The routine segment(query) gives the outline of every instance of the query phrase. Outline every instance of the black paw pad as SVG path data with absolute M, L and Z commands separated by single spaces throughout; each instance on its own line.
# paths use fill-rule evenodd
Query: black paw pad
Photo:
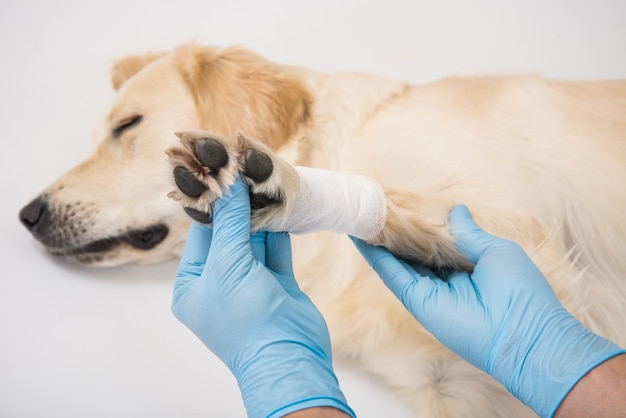
M 255 150 L 248 150 L 245 155 L 243 174 L 247 177 L 258 183 L 263 182 L 269 178 L 273 170 L 273 164 L 271 158 L 265 153 Z
M 203 192 L 207 190 L 206 185 L 201 182 L 194 176 L 192 172 L 181 166 L 177 166 L 179 167 L 175 167 L 173 173 L 175 182 L 178 188 L 186 195 L 192 198 L 196 198 L 200 196 Z
M 228 153 L 223 144 L 216 140 L 211 138 L 202 138 L 196 142 L 195 148 L 198 160 L 212 171 L 216 171 L 228 164 Z
M 212 214 L 210 213 L 201 212 L 201 211 L 191 208 L 188 207 L 184 207 L 184 210 L 187 214 L 189 216 L 196 221 L 202 223 L 206 224 L 210 224 L 212 221 Z
M 258 194 L 250 193 L 250 205 L 253 210 L 263 208 L 272 204 L 283 203 L 280 199 L 266 195 L 262 194 Z

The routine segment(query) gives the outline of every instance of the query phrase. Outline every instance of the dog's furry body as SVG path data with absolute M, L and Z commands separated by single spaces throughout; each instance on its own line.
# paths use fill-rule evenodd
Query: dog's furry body
M 23 212 L 22 219 L 51 252 L 72 256 L 80 261 L 103 265 L 156 261 L 180 254 L 189 221 L 178 205 L 166 196 L 172 185 L 164 150 L 176 143 L 175 130 L 201 127 L 233 138 L 239 130 L 266 144 L 290 163 L 373 177 L 419 220 L 439 225 L 455 203 L 467 203 L 479 224 L 492 233 L 515 240 L 522 245 L 541 268 L 566 307 L 588 326 L 622 345 L 626 344 L 626 217 L 622 213 L 626 200 L 626 81 L 562 82 L 529 77 L 452 78 L 421 86 L 364 74 L 322 74 L 305 69 L 275 65 L 238 48 L 220 50 L 187 44 L 171 54 L 134 57 L 118 62 L 112 78 L 119 95 L 99 134 L 100 144 L 94 155 L 53 184 Z M 353 358 L 380 377 L 409 404 L 417 417 L 525 416 L 533 414 L 489 377 L 451 354 L 418 325 L 364 262 L 345 236 L 323 232 L 294 238 L 294 264 L 300 284 L 326 316 L 337 355 Z M 131 235 L 137 231 L 154 231 L 154 225 L 165 227 L 166 237 Z M 413 233 L 410 225 L 398 225 L 391 238 Z

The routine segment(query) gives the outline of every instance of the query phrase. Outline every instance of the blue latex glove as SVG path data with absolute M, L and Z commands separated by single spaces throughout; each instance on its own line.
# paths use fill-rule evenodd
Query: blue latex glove
M 289 235 L 281 233 L 250 233 L 250 208 L 248 187 L 239 179 L 227 195 L 214 203 L 213 228 L 193 223 L 188 234 L 188 240 L 177 272 L 172 307 L 175 316 L 188 327 L 226 364 L 237 379 L 249 417 L 274 417 L 310 407 L 325 406 L 334 407 L 354 416 L 341 391 L 332 367 L 330 338 L 324 319 L 308 297 L 299 289 L 293 274 Z
M 494 377 L 512 393 L 541 416 L 551 416 L 572 387 L 590 370 L 604 361 L 624 351 L 609 341 L 591 332 L 563 308 L 543 275 L 517 244 L 488 234 L 474 223 L 466 206 L 456 206 L 450 216 L 452 232 L 459 249 L 475 266 L 473 273 L 461 272 L 452 273 L 443 280 L 424 267 L 409 264 L 396 258 L 384 248 L 371 246 L 354 238 L 357 248 L 386 284 L 418 321 L 440 341 L 461 357 Z

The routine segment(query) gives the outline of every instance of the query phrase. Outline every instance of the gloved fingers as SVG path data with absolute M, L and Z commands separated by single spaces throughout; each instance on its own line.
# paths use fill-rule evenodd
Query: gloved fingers
M 250 242 L 252 253 L 255 259 L 261 263 L 265 265 L 266 261 L 266 254 L 267 252 L 266 247 L 267 237 L 268 233 L 264 231 L 258 231 L 251 234 L 250 237 Z
M 470 273 L 462 271 L 458 271 L 449 275 L 447 279 L 444 283 L 446 284 L 446 289 L 440 289 L 440 299 L 449 298 L 445 300 L 449 305 L 450 310 L 457 311 L 461 308 L 457 305 L 461 304 L 473 307 L 474 311 L 478 312 L 478 306 L 482 309 L 483 302 L 482 297 L 476 285 L 472 280 Z
M 486 232 L 475 223 L 469 210 L 466 205 L 457 205 L 452 210 L 450 214 L 450 221 L 452 234 L 458 248 L 465 257 L 471 262 L 476 264 L 486 251 L 494 242 L 496 238 Z
M 248 187 L 239 176 L 235 183 L 226 194 L 215 202 L 213 206 L 214 210 L 213 217 L 213 232 L 211 254 L 217 260 L 223 261 L 231 259 L 234 263 L 243 254 L 240 252 L 250 252 L 250 205 Z
M 266 266 L 276 273 L 282 274 L 284 273 L 293 275 L 291 242 L 289 233 L 284 232 L 267 232 L 266 249 Z
M 192 222 L 188 232 L 185 246 L 178 268 L 176 276 L 177 280 L 185 278 L 192 278 L 200 276 L 204 267 L 211 244 L 212 238 L 212 231 L 211 227 L 196 222 Z
M 516 243 L 487 233 L 474 222 L 468 208 L 463 205 L 458 205 L 451 210 L 450 221 L 453 235 L 458 248 L 471 262 L 475 263 L 476 267 L 472 276 L 475 283 L 486 281 L 495 281 L 497 276 L 503 276 L 499 274 L 495 271 L 501 270 L 504 265 L 520 265 L 521 262 L 535 273 L 541 274 L 522 248 Z M 504 284 L 503 280 L 499 280 L 497 284 Z
M 407 268 L 412 268 L 419 275 L 424 277 L 428 277 L 432 279 L 444 279 L 440 275 L 436 273 L 430 268 L 421 264 L 414 262 L 409 262 L 402 260 L 399 261 Z
M 180 319 L 181 309 L 181 305 L 180 301 L 184 299 L 189 290 L 195 281 L 201 276 L 205 266 L 212 239 L 212 230 L 208 226 L 193 222 L 190 226 L 184 250 L 176 274 L 173 289 L 172 309 L 175 315 Z
M 366 243 L 358 238 L 350 237 L 353 242 L 361 254 L 383 281 L 390 290 L 408 307 L 414 303 L 415 296 L 413 294 L 419 275 L 407 263 L 403 263 L 385 248 L 371 245 Z
M 266 266 L 278 275 L 277 280 L 291 296 L 302 293 L 296 281 L 293 270 L 292 259 L 292 254 L 290 234 L 282 232 L 269 232 L 267 236 L 266 247 Z

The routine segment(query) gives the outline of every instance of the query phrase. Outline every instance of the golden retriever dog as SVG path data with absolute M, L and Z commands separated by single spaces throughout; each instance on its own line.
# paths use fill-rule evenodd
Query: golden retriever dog
M 258 228 L 276 214 L 283 216 L 299 187 L 293 166 L 310 167 L 336 173 L 367 176 L 381 186 L 387 206 L 387 219 L 381 231 L 369 241 L 432 265 L 468 268 L 453 246 L 447 227 L 448 212 L 457 203 L 468 205 L 478 223 L 488 231 L 520 243 L 545 274 L 565 307 L 590 328 L 624 346 L 626 342 L 626 81 L 571 82 L 548 80 L 535 76 L 451 78 L 421 86 L 361 73 L 329 74 L 273 63 L 240 48 L 216 48 L 186 43 L 170 53 L 126 57 L 114 64 L 112 80 L 118 96 L 97 133 L 99 142 L 94 154 L 49 186 L 19 213 L 22 222 L 50 253 L 95 266 L 156 262 L 181 255 L 191 215 L 210 222 L 210 202 L 231 180 L 204 174 L 195 154 L 203 137 L 225 152 L 221 163 L 232 174 L 242 169 L 259 200 L 254 211 Z M 393 296 L 357 252 L 345 233 L 323 231 L 293 236 L 295 274 L 303 290 L 312 298 L 327 320 L 337 358 L 350 358 L 386 383 L 418 417 L 532 417 L 533 413 L 491 378 L 454 355 L 425 331 Z M 190 197 L 186 179 L 201 189 Z M 206 187 L 216 193 L 204 199 Z

